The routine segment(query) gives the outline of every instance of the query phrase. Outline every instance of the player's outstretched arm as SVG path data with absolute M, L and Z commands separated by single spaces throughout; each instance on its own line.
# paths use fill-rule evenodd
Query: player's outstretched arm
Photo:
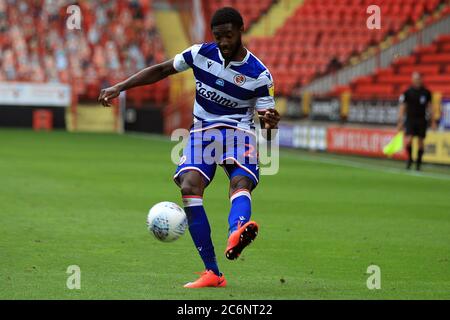
M 173 66 L 173 58 L 171 60 L 146 68 L 133 75 L 127 79 L 113 86 L 108 88 L 102 89 L 98 98 L 98 102 L 102 103 L 106 107 L 110 107 L 110 101 L 115 98 L 119 96 L 120 92 L 136 87 L 151 84 L 161 80 L 169 76 L 178 72 Z

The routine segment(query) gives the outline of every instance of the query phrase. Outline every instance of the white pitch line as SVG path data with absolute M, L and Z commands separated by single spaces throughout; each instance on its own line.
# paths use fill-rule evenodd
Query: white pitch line
M 311 162 L 318 162 L 326 164 L 331 164 L 344 166 L 367 170 L 378 171 L 395 174 L 399 174 L 409 176 L 423 178 L 430 178 L 448 181 L 450 181 L 450 175 L 443 174 L 441 175 L 434 173 L 411 171 L 402 170 L 402 169 L 389 168 L 382 166 L 364 164 L 354 161 L 341 159 L 331 158 L 324 159 L 323 157 L 307 155 L 295 154 L 288 152 L 282 152 L 281 155 L 284 156 L 290 156 L 291 158 L 295 158 L 300 159 Z

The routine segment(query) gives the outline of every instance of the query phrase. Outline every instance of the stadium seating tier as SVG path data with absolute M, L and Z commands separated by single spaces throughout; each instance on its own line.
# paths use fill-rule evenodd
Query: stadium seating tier
M 275 79 L 278 94 L 289 95 L 295 87 L 309 82 L 315 77 L 337 69 L 345 63 L 353 56 L 359 55 L 369 47 L 378 44 L 389 36 L 397 34 L 406 24 L 414 24 L 427 13 L 432 13 L 442 1 L 438 0 L 400 0 L 396 1 L 384 0 L 323 0 L 319 1 L 305 0 L 304 4 L 299 6 L 293 15 L 287 19 L 284 25 L 277 30 L 274 37 L 261 37 L 251 39 L 248 46 L 270 69 Z M 378 5 L 381 9 L 383 27 L 379 30 L 368 30 L 366 22 L 368 15 L 366 11 L 369 5 Z M 436 59 L 444 63 L 448 61 L 445 56 L 425 56 L 425 61 Z M 373 89 L 382 92 L 384 89 Z
M 149 65 L 165 60 L 164 50 L 154 20 L 151 0 L 129 0 L 111 1 L 103 0 L 79 2 L 82 15 L 81 30 L 69 29 L 66 24 L 68 17 L 66 1 L 51 2 L 42 0 L 22 0 L 17 6 L 10 1 L 0 0 L 0 81 L 64 82 L 74 84 L 74 89 L 81 98 L 94 99 L 98 96 L 99 89 L 116 82 Z M 162 101 L 168 97 L 167 82 L 129 92 L 129 96 L 137 102 L 147 99 Z
M 392 65 L 387 68 L 376 70 L 373 74 L 356 78 L 351 82 L 349 86 L 337 86 L 328 94 L 333 95 L 337 95 L 347 90 L 351 91 L 353 96 L 363 98 L 385 99 L 396 98 L 407 88 L 410 86 L 412 73 L 416 71 L 422 74 L 425 85 L 432 91 L 439 92 L 445 97 L 450 97 L 450 35 L 443 35 L 427 46 L 418 46 L 411 55 L 405 57 L 401 57 L 395 60 Z

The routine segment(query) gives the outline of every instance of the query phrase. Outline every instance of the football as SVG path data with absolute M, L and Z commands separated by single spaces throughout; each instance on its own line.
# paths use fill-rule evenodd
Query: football
M 163 242 L 169 242 L 177 240 L 181 236 L 183 235 L 188 225 L 187 221 L 187 217 L 183 209 L 175 203 L 166 201 L 155 204 L 149 211 L 147 218 L 147 224 L 149 232 L 154 235 L 155 238 Z

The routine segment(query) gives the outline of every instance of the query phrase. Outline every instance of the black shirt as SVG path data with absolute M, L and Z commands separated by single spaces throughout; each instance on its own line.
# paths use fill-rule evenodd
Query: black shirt
M 426 110 L 428 105 L 431 101 L 431 92 L 424 87 L 418 88 L 412 86 L 404 92 L 400 97 L 400 103 L 405 103 L 406 107 L 406 120 L 426 119 Z

